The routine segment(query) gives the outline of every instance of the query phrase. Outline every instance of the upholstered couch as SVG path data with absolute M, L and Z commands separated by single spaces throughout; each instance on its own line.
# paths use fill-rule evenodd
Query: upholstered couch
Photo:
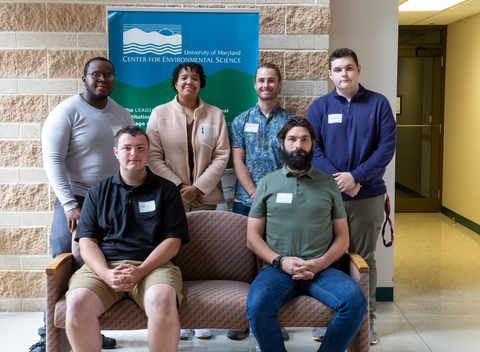
M 212 212 L 201 211 L 187 214 L 190 239 L 190 243 L 182 246 L 174 260 L 181 269 L 184 282 L 183 292 L 184 298 L 179 314 L 182 328 L 243 329 L 249 326 L 245 311 L 246 300 L 249 288 L 259 269 L 259 263 L 254 255 L 246 248 L 246 231 L 247 217 L 228 212 L 216 211 Z M 65 332 L 65 321 L 66 303 L 64 294 L 67 290 L 69 277 L 83 264 L 78 245 L 74 242 L 72 249 L 73 254 L 64 254 L 54 259 L 46 269 L 47 279 L 47 352 L 71 351 Z M 334 315 L 333 311 L 316 300 L 307 296 L 299 296 L 281 309 L 278 318 L 281 326 L 292 327 L 303 327 L 326 326 Z M 143 311 L 130 298 L 116 303 L 100 320 L 101 330 L 127 330 L 147 328 L 147 318 Z M 346 254 L 340 261 L 342 269 L 357 281 L 368 299 L 368 265 L 356 254 Z M 369 352 L 369 323 L 367 315 L 349 348 L 351 352 Z

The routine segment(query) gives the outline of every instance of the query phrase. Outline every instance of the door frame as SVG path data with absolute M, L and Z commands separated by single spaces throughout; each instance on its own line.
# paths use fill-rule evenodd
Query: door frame
M 437 212 L 441 211 L 442 197 L 443 162 L 444 110 L 445 81 L 446 49 L 446 44 L 447 26 L 399 26 L 399 31 L 406 30 L 440 30 L 442 39 L 440 44 L 422 44 L 423 48 L 428 49 L 441 50 L 441 56 L 434 60 L 434 73 L 439 71 L 439 74 L 433 76 L 433 98 L 432 105 L 431 162 L 430 193 L 430 198 L 401 198 L 395 197 L 395 212 Z M 419 57 L 417 54 L 417 45 L 413 44 L 399 44 L 398 49 L 398 58 L 415 57 Z

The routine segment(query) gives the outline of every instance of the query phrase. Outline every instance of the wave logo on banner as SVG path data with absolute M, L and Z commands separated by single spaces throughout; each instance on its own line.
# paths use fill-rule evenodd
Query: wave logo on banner
M 180 55 L 182 52 L 182 42 L 181 25 L 146 24 L 140 25 L 125 25 L 123 35 L 123 54 L 147 54 L 149 53 L 159 55 L 169 54 L 174 55 Z

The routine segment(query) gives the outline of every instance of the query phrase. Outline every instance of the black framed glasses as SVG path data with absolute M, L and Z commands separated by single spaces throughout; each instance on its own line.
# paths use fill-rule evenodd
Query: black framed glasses
M 115 80 L 115 74 L 107 73 L 105 74 L 97 72 L 93 72 L 86 75 L 90 75 L 96 80 L 100 80 L 103 78 L 108 81 L 111 82 Z

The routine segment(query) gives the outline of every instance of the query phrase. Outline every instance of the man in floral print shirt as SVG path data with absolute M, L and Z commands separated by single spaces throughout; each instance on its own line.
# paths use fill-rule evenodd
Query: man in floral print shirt
M 276 136 L 287 120 L 295 115 L 283 109 L 279 104 L 278 98 L 282 85 L 282 79 L 280 71 L 277 66 L 271 63 L 261 63 L 256 71 L 254 86 L 258 96 L 258 103 L 253 107 L 237 116 L 232 123 L 230 137 L 231 151 L 233 166 L 237 179 L 233 212 L 248 216 L 257 186 L 260 180 L 269 173 L 279 169 L 283 166 L 283 162 L 280 151 L 280 145 Z

